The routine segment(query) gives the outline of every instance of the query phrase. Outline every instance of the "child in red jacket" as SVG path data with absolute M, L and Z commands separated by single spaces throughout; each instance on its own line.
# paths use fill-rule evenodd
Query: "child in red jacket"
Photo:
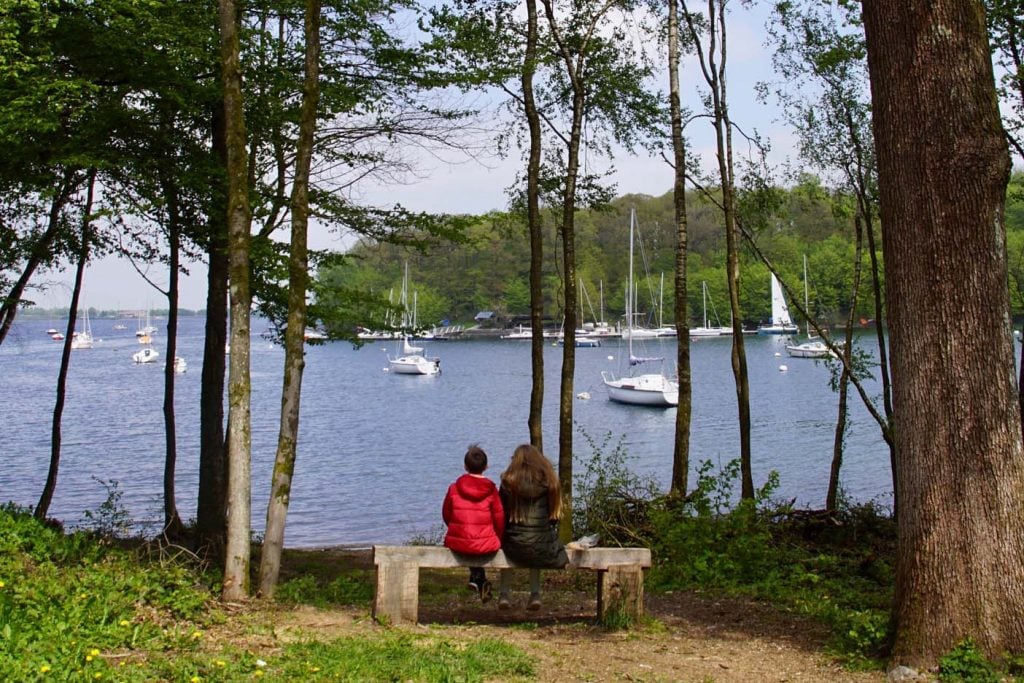
M 490 555 L 500 549 L 505 523 L 504 513 L 497 487 L 483 473 L 487 468 L 487 455 L 477 444 L 469 446 L 464 458 L 465 473 L 449 486 L 443 504 L 442 515 L 447 528 L 444 545 L 456 553 L 471 555 Z M 469 587 L 479 593 L 483 602 L 487 602 L 491 596 L 491 587 L 483 567 L 470 567 Z

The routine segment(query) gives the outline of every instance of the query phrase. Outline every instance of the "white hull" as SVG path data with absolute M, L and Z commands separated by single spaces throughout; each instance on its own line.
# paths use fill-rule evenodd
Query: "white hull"
M 728 328 L 714 327 L 698 327 L 687 330 L 690 338 L 716 337 L 730 335 L 732 331 Z
M 81 333 L 76 333 L 73 338 L 71 344 L 71 349 L 91 349 L 95 346 L 92 337 L 86 331 Z
M 428 358 L 418 355 L 411 355 L 394 358 L 389 358 L 389 366 L 392 373 L 399 374 L 422 375 L 436 375 L 440 374 L 440 358 Z
M 802 358 L 821 358 L 834 357 L 835 355 L 823 341 L 809 341 L 795 345 L 786 345 L 787 352 L 791 357 Z
M 769 334 L 788 335 L 795 334 L 798 332 L 798 328 L 794 323 L 789 325 L 772 325 L 762 326 L 757 329 L 758 334 Z
M 616 379 L 611 373 L 605 372 L 602 376 L 609 393 L 609 399 L 616 402 L 635 405 L 669 407 L 678 405 L 679 400 L 678 389 L 678 383 L 672 381 L 660 374 L 646 374 Z
M 184 358 L 176 356 L 174 360 L 173 368 L 175 373 L 182 374 L 187 371 L 187 363 Z
M 133 354 L 132 358 L 136 364 L 143 364 L 155 362 L 159 356 L 159 353 L 155 350 L 151 348 L 145 348 Z

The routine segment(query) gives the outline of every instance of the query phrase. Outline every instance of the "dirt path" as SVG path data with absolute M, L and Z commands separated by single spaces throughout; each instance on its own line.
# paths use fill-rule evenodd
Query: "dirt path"
M 461 640 L 492 638 L 513 643 L 536 658 L 539 681 L 680 681 L 701 683 L 780 682 L 800 683 L 835 682 L 864 683 L 885 681 L 883 672 L 852 672 L 841 669 L 825 652 L 826 632 L 812 621 L 751 601 L 712 599 L 689 593 L 647 595 L 646 608 L 649 619 L 643 626 L 626 631 L 610 631 L 593 626 L 596 604 L 591 572 L 545 572 L 544 605 L 540 612 L 526 612 L 525 572 L 517 572 L 512 609 L 500 612 L 494 602 L 485 605 L 465 588 L 463 571 L 424 571 L 420 581 L 420 624 L 394 627 Z M 307 637 L 327 638 L 370 633 L 383 628 L 368 618 L 364 608 L 325 610 L 302 608 L 274 613 L 274 630 L 280 638 Z M 368 558 L 359 557 L 357 563 L 364 566 Z

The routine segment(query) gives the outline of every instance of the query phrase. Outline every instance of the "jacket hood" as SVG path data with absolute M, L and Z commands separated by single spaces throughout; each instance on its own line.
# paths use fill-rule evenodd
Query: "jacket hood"
M 481 501 L 488 497 L 494 491 L 495 487 L 492 481 L 487 478 L 464 474 L 456 480 L 455 486 L 460 495 L 469 500 L 476 501 Z

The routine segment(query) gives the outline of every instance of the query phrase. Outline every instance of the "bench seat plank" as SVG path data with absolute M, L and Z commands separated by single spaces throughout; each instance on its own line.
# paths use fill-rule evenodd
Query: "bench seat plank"
M 451 568 L 475 566 L 497 569 L 530 567 L 510 561 L 501 550 L 487 557 L 459 555 L 442 546 L 373 546 L 373 556 L 377 577 L 373 616 L 394 623 L 405 621 L 416 622 L 418 618 L 418 585 L 420 568 Z M 643 592 L 643 569 L 651 567 L 651 551 L 646 548 L 602 548 L 568 549 L 569 566 L 581 569 L 590 569 L 598 572 L 598 618 L 603 619 L 611 613 L 634 619 L 642 616 Z
M 425 568 L 450 568 L 476 566 L 499 569 L 506 568 L 529 568 L 528 566 L 516 563 L 506 558 L 503 552 L 499 550 L 487 560 L 482 562 L 480 557 L 459 555 L 442 546 L 379 546 L 373 546 L 373 558 L 376 565 L 394 562 L 409 562 Z M 627 565 L 638 565 L 644 568 L 651 567 L 651 553 L 649 548 L 607 548 L 597 547 L 585 549 L 566 549 L 570 566 L 583 569 L 604 570 L 614 566 Z

